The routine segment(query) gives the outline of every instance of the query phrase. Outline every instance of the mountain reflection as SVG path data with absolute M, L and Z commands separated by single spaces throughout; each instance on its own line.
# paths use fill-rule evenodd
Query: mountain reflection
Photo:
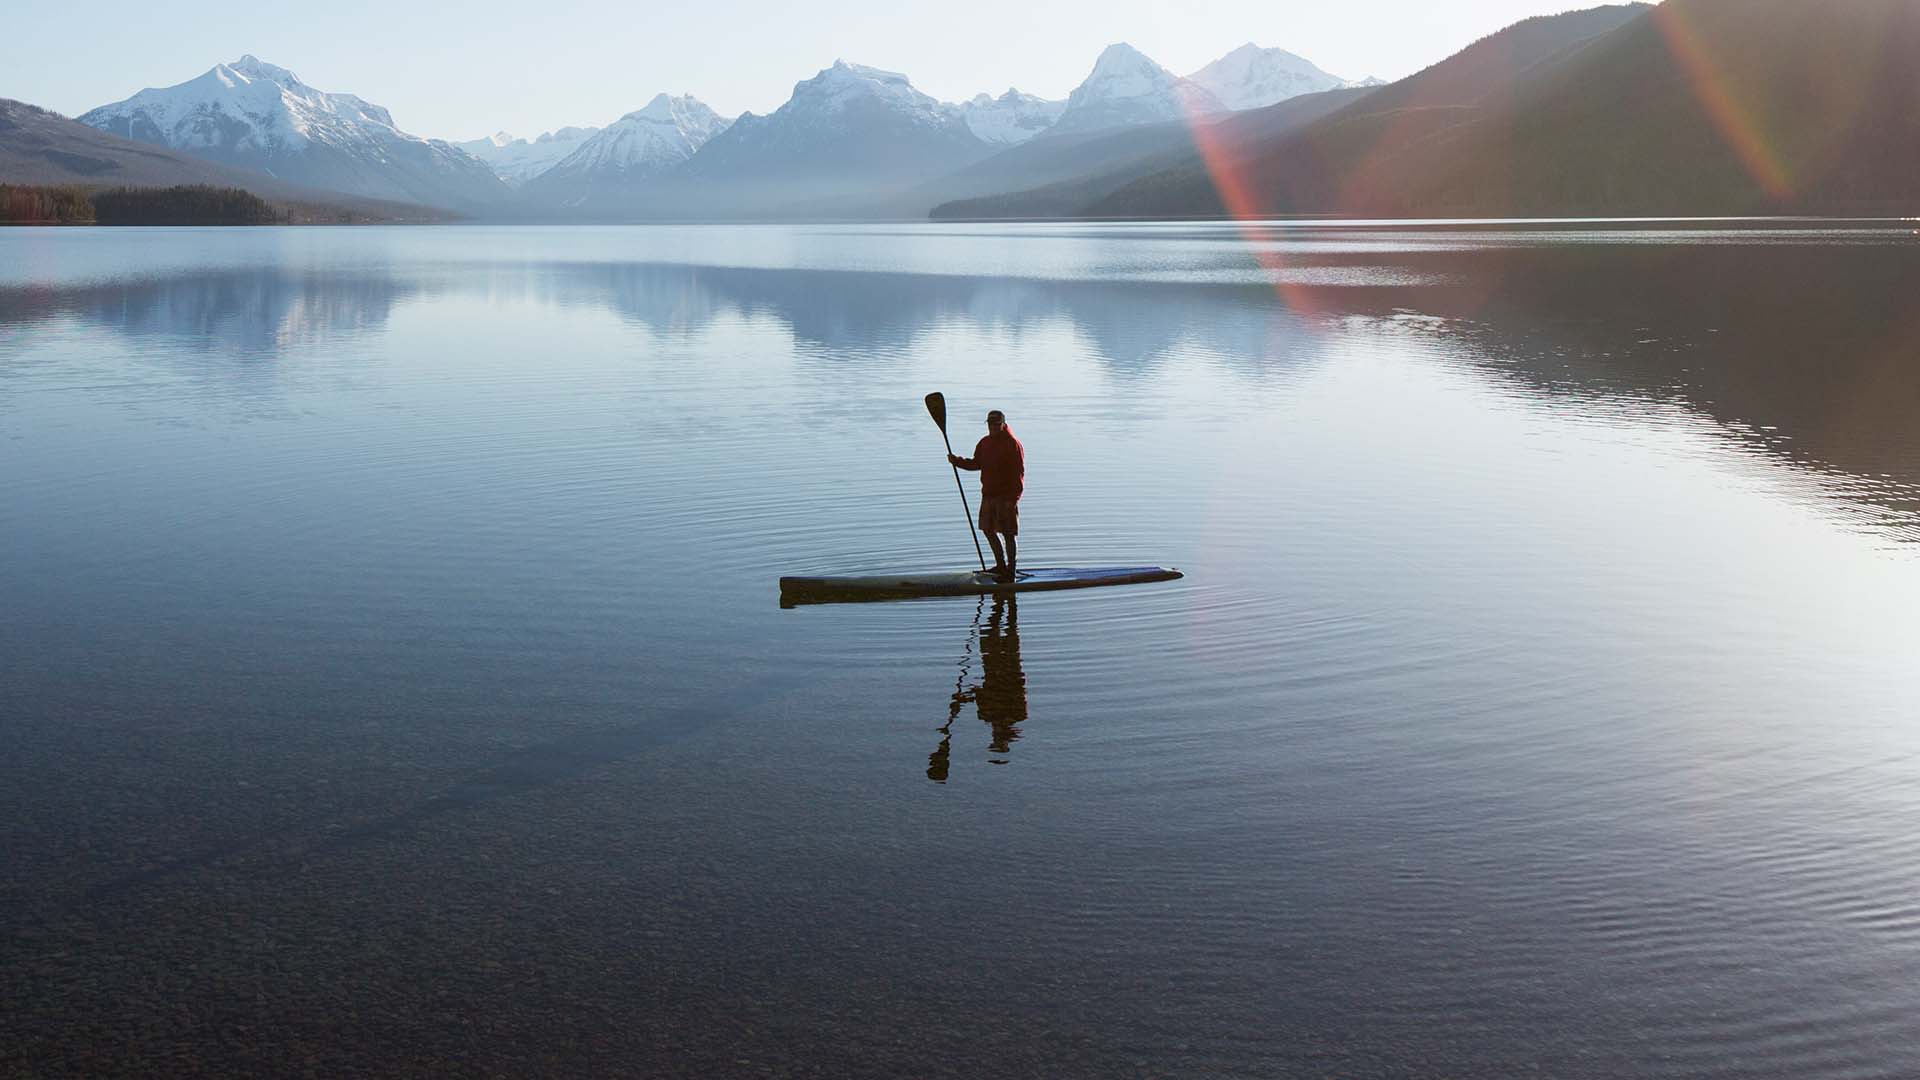
M 211 356 L 270 358 L 297 346 L 381 333 L 399 304 L 418 297 L 603 309 L 660 337 L 706 335 L 723 322 L 772 322 L 789 333 L 798 354 L 833 364 L 896 363 L 931 336 L 953 328 L 1013 336 L 1071 330 L 1088 356 L 1115 376 L 1140 377 L 1195 359 L 1249 376 L 1322 353 L 1326 334 L 1428 334 L 1448 341 L 1447 355 L 1482 366 L 1490 378 L 1518 381 L 1535 400 L 1582 395 L 1632 410 L 1657 402 L 1707 417 L 1769 455 L 1837 478 L 1847 495 L 1909 519 L 1920 512 L 1920 363 L 1920 240 L 1889 232 L 1869 241 L 1791 243 L 1730 231 L 1630 242 L 1554 242 L 1552 229 L 1528 233 L 1529 242 L 1478 242 L 1473 231 L 1437 229 L 1384 246 L 1324 243 L 1287 257 L 1297 279 L 1349 282 L 1284 288 L 1185 281 L 1046 279 L 650 262 L 507 262 L 238 267 L 56 287 L 0 287 L 0 332 L 62 318 L 136 339 L 170 339 Z M 203 377 L 252 377 L 215 365 Z
M 1630 410 L 1655 402 L 1703 414 L 1756 449 L 1839 478 L 1847 496 L 1896 511 L 1905 520 L 1891 534 L 1911 540 L 1920 506 L 1920 362 L 1920 241 L 1816 245 L 1752 244 L 1640 245 L 1486 250 L 1410 256 L 1411 265 L 1449 280 L 1443 288 L 1374 291 L 1346 298 L 1376 314 L 1413 310 L 1441 317 L 1434 325 L 1464 340 L 1492 373 L 1519 381 L 1536 400 L 1569 395 L 1606 401 Z
M 210 352 L 263 357 L 306 344 L 356 336 L 383 329 L 396 303 L 424 288 L 383 273 L 328 272 L 303 274 L 272 268 L 239 268 L 170 277 L 136 278 L 63 289 L 29 288 L 0 289 L 0 327 L 66 317 L 78 318 L 88 326 L 138 338 L 170 338 Z
M 986 613 L 986 597 L 979 600 L 944 725 L 938 729 L 942 739 L 929 757 L 926 773 L 929 779 L 944 784 L 950 773 L 953 727 L 971 703 L 979 719 L 988 726 L 987 749 L 992 763 L 1005 765 L 1012 743 L 1021 737 L 1019 726 L 1028 719 L 1026 680 L 1021 660 L 1017 618 L 1017 597 L 995 595 L 990 613 Z
M 420 295 L 603 308 L 660 336 L 702 335 L 723 319 L 772 319 L 783 326 L 801 348 L 826 357 L 849 360 L 892 357 L 938 326 L 955 325 L 1021 334 L 1066 324 L 1086 340 L 1094 357 L 1118 373 L 1152 371 L 1183 343 L 1199 346 L 1232 363 L 1257 365 L 1286 350 L 1281 343 L 1308 332 L 1305 322 L 1273 304 L 1265 288 L 1134 282 L 1069 282 L 848 271 L 724 267 L 657 263 L 541 263 L 484 268 L 471 275 L 409 277 L 390 266 L 302 273 L 278 267 L 239 268 L 57 288 L 0 288 L 0 327 L 66 316 L 131 338 L 168 337 L 225 353 L 262 355 L 312 342 L 382 331 L 397 304 Z
M 1188 342 L 1253 365 L 1280 351 L 1274 343 L 1308 332 L 1305 322 L 1272 303 L 1271 292 L 1261 287 L 1132 282 L 1052 281 L 829 270 L 721 267 L 671 264 L 569 264 L 545 267 L 553 293 L 573 299 L 593 297 L 618 314 L 657 333 L 702 333 L 721 317 L 774 319 L 804 348 L 839 359 L 895 356 L 933 328 L 958 323 L 977 329 L 1023 333 L 1066 322 L 1089 342 L 1094 357 L 1119 373 L 1152 370 L 1177 347 Z

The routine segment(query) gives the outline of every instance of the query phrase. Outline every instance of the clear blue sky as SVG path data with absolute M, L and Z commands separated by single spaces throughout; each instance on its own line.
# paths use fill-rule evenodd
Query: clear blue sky
M 694 94 L 725 114 L 769 111 L 785 100 L 795 82 L 840 58 L 907 73 L 919 88 L 946 101 L 1013 87 L 1064 98 L 1107 43 L 1126 40 L 1181 75 L 1246 41 L 1289 49 L 1342 77 L 1401 77 L 1525 16 L 1585 6 L 1576 0 L 981 0 L 971 3 L 859 0 L 809 4 L 764 0 L 674 0 L 659 4 L 587 0 L 416 2 L 412 0 L 335 0 L 322 4 L 95 1 L 83 7 L 31 0 L 9 13 L 0 43 L 0 94 L 73 115 L 148 87 L 175 84 L 247 52 L 289 68 L 321 90 L 353 93 L 390 109 L 400 127 L 417 134 L 462 140 L 504 129 L 523 136 L 566 124 L 604 124 L 662 91 Z

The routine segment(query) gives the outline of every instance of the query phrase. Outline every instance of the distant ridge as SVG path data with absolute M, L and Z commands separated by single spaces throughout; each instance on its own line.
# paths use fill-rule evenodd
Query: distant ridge
M 1195 163 L 1140 178 L 1074 212 L 1092 217 L 1263 216 L 1326 212 L 1372 215 L 1573 215 L 1813 212 L 1909 212 L 1920 205 L 1920 82 L 1913 74 L 1920 51 L 1920 6 L 1906 0 L 1854 0 L 1828 5 L 1789 0 L 1670 0 L 1659 8 L 1607 8 L 1523 22 L 1298 133 L 1254 147 L 1209 171 Z M 1231 176 L 1234 206 L 1222 194 L 1217 175 Z M 1568 43 L 1559 30 L 1591 31 Z M 1533 63 L 1511 61 L 1544 51 Z
M 1218 216 L 1228 212 L 1215 187 L 1215 169 L 1233 173 L 1252 190 L 1267 182 L 1267 171 L 1291 168 L 1311 178 L 1336 177 L 1375 151 L 1382 130 L 1391 138 L 1416 139 L 1435 126 L 1456 122 L 1478 103 L 1511 90 L 1521 73 L 1575 45 L 1624 25 L 1649 10 L 1645 5 L 1626 5 L 1531 19 L 1515 24 L 1402 81 L 1379 88 L 1356 87 L 1291 98 L 1273 106 L 1229 115 L 1208 126 L 1211 158 L 1205 164 L 1192 141 L 1178 158 L 1157 161 L 1154 168 L 1088 168 L 1073 178 L 1027 191 L 1013 191 L 935 207 L 935 217 Z
M 936 219 L 1008 219 L 1076 216 L 1089 205 L 1141 177 L 1182 166 L 1197 159 L 1196 130 L 1220 147 L 1229 148 L 1260 140 L 1270 140 L 1299 129 L 1368 95 L 1371 88 L 1345 88 L 1293 96 L 1273 106 L 1236 113 L 1200 125 L 1178 122 L 1122 128 L 1079 137 L 1063 136 L 1038 140 L 995 157 L 943 181 L 939 188 L 945 197 L 930 213 Z

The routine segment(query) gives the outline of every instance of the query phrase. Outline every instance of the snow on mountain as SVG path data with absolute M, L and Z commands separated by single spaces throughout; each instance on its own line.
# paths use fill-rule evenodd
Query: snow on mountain
M 759 129 L 850 131 L 881 121 L 937 132 L 955 134 L 968 131 L 959 107 L 940 102 L 914 88 L 903 74 L 837 60 L 832 66 L 796 84 L 791 99 L 766 117 L 751 117 Z
M 924 118 L 946 115 L 948 107 L 914 88 L 904 74 L 837 60 L 832 66 L 797 84 L 789 102 L 775 113 L 828 115 L 846 111 L 849 107 L 866 100 L 879 100 L 903 113 Z
M 634 176 L 655 174 L 689 159 L 698 149 L 732 122 L 690 95 L 675 97 L 663 93 L 656 96 L 644 107 L 626 115 L 585 141 L 551 168 L 553 177 L 593 174 L 604 176 Z
M 1212 93 L 1190 81 L 1174 75 L 1128 44 L 1119 43 L 1108 46 L 1100 55 L 1091 73 L 1070 95 L 1058 121 L 1048 131 L 1060 133 L 1175 120 L 1228 111 L 1225 105 Z
M 482 161 L 446 142 L 421 138 L 399 130 L 387 110 L 349 94 L 323 92 L 305 84 L 290 71 L 248 55 L 231 64 L 219 64 L 198 77 L 171 87 L 143 90 L 127 99 L 91 110 L 77 119 L 99 130 L 322 189 L 457 208 L 471 208 L 497 203 L 509 196 L 508 189 Z
M 503 131 L 485 138 L 453 143 L 452 145 L 472 155 L 488 165 L 501 179 L 511 186 L 518 187 L 556 164 L 581 146 L 602 129 L 597 127 L 578 127 L 570 126 L 545 133 L 532 140 L 517 138 Z
M 626 207 L 653 181 L 688 161 L 702 146 L 732 123 L 690 95 L 675 97 L 663 93 L 655 96 L 644 108 L 629 113 L 581 142 L 573 151 L 530 180 L 522 187 L 529 200 L 554 207 L 585 208 Z
M 905 75 L 842 61 L 797 84 L 791 99 L 766 117 L 746 114 L 700 150 L 685 168 L 689 176 L 782 180 L 796 175 L 839 178 L 852 185 L 921 177 L 983 157 L 992 148 L 971 131 L 960 107 L 939 102 L 914 88 Z
M 962 106 L 945 104 L 915 89 L 905 75 L 841 61 L 796 84 L 790 99 L 768 115 L 745 114 L 730 123 L 710 124 L 705 141 L 676 138 L 689 133 L 685 118 L 672 119 L 667 112 L 672 99 L 657 99 L 645 110 L 608 129 L 524 189 L 538 206 L 601 217 L 665 219 L 916 215 L 901 202 L 902 192 L 919 182 L 981 160 L 996 149 L 971 131 Z M 615 132 L 631 120 L 635 129 L 625 143 L 617 141 Z
M 1345 87 L 1351 84 L 1320 69 L 1310 61 L 1279 48 L 1261 48 L 1249 42 L 1237 48 L 1188 76 L 1188 80 L 1210 92 L 1230 109 L 1239 110 L 1263 107 L 1300 95 Z
M 1013 145 L 1026 141 L 1052 125 L 1067 105 L 1064 101 L 1049 101 L 1011 88 L 997 99 L 983 92 L 959 106 L 962 115 L 973 134 L 986 142 L 1001 145 Z

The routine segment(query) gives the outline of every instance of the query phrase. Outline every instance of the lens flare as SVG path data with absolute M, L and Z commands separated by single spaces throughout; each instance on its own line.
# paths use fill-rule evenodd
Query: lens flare
M 1781 153 L 1768 139 L 1757 110 L 1741 96 L 1721 64 L 1716 61 L 1702 36 L 1690 22 L 1686 11 L 1665 3 L 1651 13 L 1671 53 L 1712 123 L 1750 176 L 1771 199 L 1784 199 L 1793 193 L 1793 186 Z
M 1278 229 L 1267 220 L 1274 207 L 1271 200 L 1264 198 L 1254 173 L 1254 157 L 1238 155 L 1217 114 L 1206 114 L 1184 95 L 1179 98 L 1189 136 L 1225 211 L 1236 224 L 1250 255 L 1265 273 L 1281 303 L 1300 314 L 1312 314 L 1320 306 L 1307 289 L 1289 280 L 1288 262 L 1283 253 Z

